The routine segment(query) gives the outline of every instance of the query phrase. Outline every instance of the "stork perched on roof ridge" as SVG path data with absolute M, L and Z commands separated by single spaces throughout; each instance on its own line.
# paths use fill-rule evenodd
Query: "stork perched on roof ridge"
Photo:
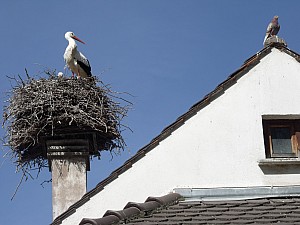
M 69 42 L 64 54 L 64 59 L 67 67 L 71 70 L 72 74 L 73 77 L 75 73 L 78 77 L 78 78 L 82 77 L 83 78 L 87 78 L 92 76 L 91 71 L 91 67 L 88 60 L 82 53 L 77 50 L 77 45 L 75 41 L 76 40 L 84 44 L 86 44 L 84 42 L 77 37 L 75 35 L 73 32 L 66 32 L 65 35 L 66 40 Z

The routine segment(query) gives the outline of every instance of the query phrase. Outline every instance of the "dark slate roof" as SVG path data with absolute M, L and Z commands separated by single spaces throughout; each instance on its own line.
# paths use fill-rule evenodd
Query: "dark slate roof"
M 145 203 L 128 203 L 123 210 L 117 211 L 107 211 L 102 218 L 94 219 L 83 219 L 79 225 L 112 225 L 116 224 L 147 225 L 158 225 L 197 224 L 272 224 L 276 223 L 283 224 L 300 224 L 300 197 L 286 197 L 266 198 L 242 200 L 210 201 L 186 201 L 177 193 L 172 193 L 159 198 L 148 198 Z
M 248 72 L 252 68 L 259 63 L 262 58 L 270 53 L 272 48 L 276 48 L 282 51 L 295 58 L 300 63 L 300 55 L 297 53 L 289 49 L 285 45 L 275 43 L 266 47 L 249 58 L 244 63 L 238 70 L 233 73 L 224 81 L 216 87 L 213 91 L 208 94 L 201 100 L 195 104 L 184 114 L 177 118 L 177 120 L 168 126 L 157 136 L 148 144 L 139 150 L 135 155 L 125 162 L 122 166 L 118 168 L 114 171 L 104 180 L 97 184 L 95 188 L 85 194 L 79 201 L 74 204 L 64 213 L 58 217 L 53 221 L 52 225 L 56 225 L 61 224 L 61 222 L 75 212 L 77 208 L 78 208 L 87 202 L 92 197 L 103 190 L 105 186 L 113 181 L 118 178 L 118 176 L 128 170 L 135 163 L 146 155 L 150 151 L 156 147 L 161 141 L 170 136 L 172 132 L 182 126 L 186 121 L 192 117 L 199 111 L 206 106 L 215 99 L 224 93 L 224 91 L 236 83 L 237 80 Z

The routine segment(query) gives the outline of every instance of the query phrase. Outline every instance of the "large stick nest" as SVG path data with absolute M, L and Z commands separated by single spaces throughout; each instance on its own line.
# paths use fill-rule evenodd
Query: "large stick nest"
M 60 137 L 69 134 L 69 137 L 77 138 L 83 134 L 92 134 L 97 137 L 97 142 L 92 144 L 96 147 L 96 151 L 90 151 L 91 155 L 99 156 L 101 151 L 105 150 L 116 151 L 124 150 L 125 144 L 120 132 L 127 126 L 122 125 L 121 121 L 127 114 L 130 104 L 107 86 L 99 82 L 95 76 L 89 80 L 85 79 L 59 78 L 52 72 L 46 72 L 47 78 L 41 78 L 36 79 L 28 76 L 26 80 L 18 79 L 14 79 L 16 84 L 9 93 L 9 98 L 5 107 L 3 117 L 4 119 L 3 124 L 7 131 L 5 139 L 6 145 L 10 146 L 11 156 L 17 164 L 17 170 L 23 169 L 39 169 L 47 164 L 47 155 L 45 151 L 45 141 L 49 138 Z

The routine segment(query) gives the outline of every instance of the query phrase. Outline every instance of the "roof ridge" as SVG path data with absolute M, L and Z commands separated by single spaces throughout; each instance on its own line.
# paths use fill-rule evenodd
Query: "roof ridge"
M 123 210 L 116 211 L 112 210 L 106 211 L 102 218 L 94 219 L 87 218 L 83 218 L 79 225 L 111 225 L 120 223 L 122 221 L 128 221 L 134 218 L 143 216 L 151 214 L 153 211 L 165 208 L 172 205 L 177 204 L 179 200 L 183 198 L 180 194 L 176 193 L 170 193 L 161 197 L 148 197 L 144 203 L 137 203 L 131 202 L 127 203 Z

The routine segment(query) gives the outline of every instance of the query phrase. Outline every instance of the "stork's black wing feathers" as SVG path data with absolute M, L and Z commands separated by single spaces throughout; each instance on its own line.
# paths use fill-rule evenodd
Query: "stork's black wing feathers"
M 80 61 L 77 61 L 77 64 L 85 71 L 88 76 L 92 76 L 91 69 L 90 65 L 88 60 L 86 58 L 87 64 L 84 63 Z

